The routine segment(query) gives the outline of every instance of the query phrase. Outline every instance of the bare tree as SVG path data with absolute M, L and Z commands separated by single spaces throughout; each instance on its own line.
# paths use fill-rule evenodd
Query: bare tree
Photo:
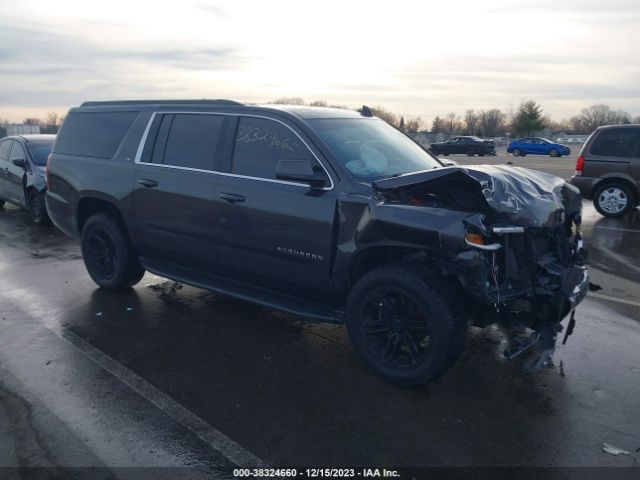
M 464 122 L 465 126 L 464 129 L 464 133 L 468 135 L 475 135 L 479 133 L 479 124 L 480 116 L 472 109 L 468 109 L 465 113 Z
M 447 113 L 446 122 L 446 132 L 451 135 L 454 135 L 459 133 L 462 131 L 463 127 L 462 121 L 459 118 L 454 112 Z
M 328 103 L 324 100 L 315 100 L 311 102 L 310 101 L 309 106 L 320 107 L 327 107 L 328 105 Z
M 305 105 L 305 101 L 302 98 L 298 97 L 281 97 L 269 103 L 277 104 L 290 105 Z
M 26 125 L 32 125 L 41 126 L 43 123 L 41 119 L 34 117 L 28 117 L 24 119 L 22 123 Z
M 410 132 L 418 132 L 424 130 L 425 130 L 425 125 L 423 121 L 420 117 L 416 117 L 407 121 L 405 125 L 405 131 Z
M 571 126 L 577 133 L 590 133 L 600 126 L 616 124 L 622 124 L 631 123 L 631 115 L 627 112 L 621 110 L 613 111 L 608 105 L 602 104 L 597 104 L 583 109 L 580 114 L 570 119 Z
M 572 133 L 574 130 L 571 124 L 570 120 L 564 119 L 557 121 L 546 119 L 546 122 L 549 129 L 556 133 L 562 132 L 567 133 Z
M 399 128 L 400 121 L 400 117 L 394 113 L 387 110 L 379 106 L 377 106 L 370 109 L 373 114 L 374 115 L 392 125 Z
M 482 110 L 479 115 L 479 124 L 482 135 L 488 137 L 495 137 L 500 135 L 504 132 L 506 117 L 507 116 L 498 109 Z

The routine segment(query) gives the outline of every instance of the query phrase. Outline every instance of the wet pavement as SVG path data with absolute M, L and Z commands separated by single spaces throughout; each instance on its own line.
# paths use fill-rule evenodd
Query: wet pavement
M 213 473 L 232 464 L 252 464 L 261 460 L 271 465 L 460 466 L 639 466 L 640 455 L 640 208 L 624 219 L 604 219 L 585 202 L 584 231 L 592 262 L 592 280 L 604 289 L 589 296 L 577 310 L 577 328 L 565 346 L 559 345 L 553 368 L 537 375 L 523 375 L 519 359 L 507 363 L 501 355 L 506 343 L 498 329 L 472 330 L 463 359 L 436 383 L 420 389 L 402 389 L 375 378 L 356 358 L 343 327 L 315 323 L 172 282 L 149 274 L 133 289 L 117 293 L 98 290 L 84 270 L 78 244 L 51 227 L 32 226 L 25 212 L 7 206 L 0 214 L 0 465 L 193 466 Z M 631 452 L 617 457 L 601 450 L 605 442 Z

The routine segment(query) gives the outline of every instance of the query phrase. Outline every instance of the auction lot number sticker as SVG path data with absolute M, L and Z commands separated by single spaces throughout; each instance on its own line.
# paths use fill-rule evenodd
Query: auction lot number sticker
M 303 478 L 301 477 L 311 478 L 400 478 L 399 472 L 395 470 L 389 470 L 382 468 L 361 468 L 357 469 L 349 468 L 309 468 L 305 469 L 285 468 L 261 468 L 257 469 L 233 469 L 233 475 L 237 478 L 271 478 Z

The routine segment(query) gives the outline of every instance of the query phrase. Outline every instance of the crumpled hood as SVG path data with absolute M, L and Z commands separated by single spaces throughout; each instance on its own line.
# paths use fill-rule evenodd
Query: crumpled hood
M 382 194 L 386 199 L 394 201 L 407 201 L 414 204 L 424 201 L 441 199 L 446 203 L 465 210 L 485 213 L 493 222 L 522 226 L 552 227 L 564 222 L 566 218 L 573 217 L 576 222 L 580 223 L 581 197 L 577 189 L 560 178 L 549 174 L 524 168 L 505 165 L 481 165 L 479 166 L 451 166 L 379 180 L 373 183 L 373 188 Z

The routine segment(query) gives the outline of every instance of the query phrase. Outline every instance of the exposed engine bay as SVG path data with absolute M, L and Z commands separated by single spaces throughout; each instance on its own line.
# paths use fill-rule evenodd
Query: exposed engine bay
M 538 370 L 550 364 L 558 333 L 563 329 L 560 322 L 571 313 L 569 332 L 573 330 L 575 308 L 585 297 L 589 287 L 589 277 L 586 265 L 587 255 L 581 236 L 581 197 L 577 189 L 555 176 L 523 168 L 506 166 L 475 166 L 471 167 L 448 167 L 377 181 L 373 186 L 382 196 L 385 202 L 467 212 L 462 218 L 464 243 L 447 238 L 450 234 L 441 235 L 442 246 L 449 245 L 447 258 L 442 260 L 440 267 L 446 275 L 457 278 L 467 298 L 467 312 L 475 325 L 482 326 L 498 323 L 509 328 L 530 328 L 533 332 L 531 340 L 513 348 L 505 354 L 512 359 L 530 348 L 535 352 L 524 365 L 527 370 Z

